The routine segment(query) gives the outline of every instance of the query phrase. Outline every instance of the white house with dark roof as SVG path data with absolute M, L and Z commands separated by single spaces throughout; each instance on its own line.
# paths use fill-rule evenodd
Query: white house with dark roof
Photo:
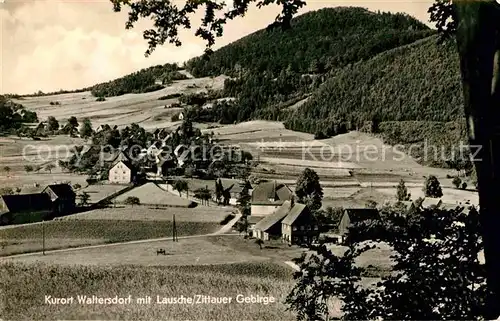
M 126 155 L 121 151 L 115 159 L 111 168 L 109 171 L 108 176 L 109 183 L 116 184 L 128 184 L 132 183 L 135 174 L 135 170 L 131 162 Z

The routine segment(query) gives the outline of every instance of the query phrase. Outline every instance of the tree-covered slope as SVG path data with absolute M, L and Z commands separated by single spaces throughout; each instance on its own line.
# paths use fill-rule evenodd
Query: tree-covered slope
M 179 67 L 175 64 L 164 64 L 150 67 L 108 82 L 95 85 L 90 88 L 92 94 L 97 97 L 119 96 L 128 93 L 142 93 L 157 90 L 163 88 L 163 86 L 155 83 L 158 80 L 166 84 L 174 80 L 184 79 L 187 77 L 179 72 Z
M 328 131 L 330 127 L 343 122 L 351 122 L 353 127 L 358 127 L 366 121 L 452 121 L 463 117 L 463 100 L 461 88 L 458 57 L 454 43 L 438 44 L 436 37 L 430 37 L 421 41 L 386 52 L 370 60 L 360 62 L 336 71 L 316 90 L 308 101 L 299 108 L 288 118 L 287 127 L 297 130 L 311 132 Z M 318 123 L 318 119 L 324 120 Z
M 280 29 L 258 31 L 224 47 L 214 52 L 209 60 L 199 57 L 191 60 L 185 65 L 192 74 L 199 77 L 212 75 L 229 74 L 240 69 L 258 71 L 266 71 L 276 74 L 290 66 L 296 73 L 321 72 L 373 57 L 377 53 L 406 44 L 430 35 L 435 32 L 417 20 L 405 14 L 375 13 L 362 8 L 345 7 L 327 8 L 304 14 L 292 20 L 292 29 L 284 31 Z

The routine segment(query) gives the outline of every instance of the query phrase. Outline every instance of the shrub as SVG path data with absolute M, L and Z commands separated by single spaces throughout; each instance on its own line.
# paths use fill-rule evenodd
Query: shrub
M 99 97 L 95 100 L 98 102 L 106 101 L 105 97 L 101 97 L 103 96 Z
M 233 218 L 234 220 L 235 215 L 233 214 L 229 214 L 227 215 L 226 215 L 224 219 L 220 222 L 220 225 L 225 225 L 229 223 Z

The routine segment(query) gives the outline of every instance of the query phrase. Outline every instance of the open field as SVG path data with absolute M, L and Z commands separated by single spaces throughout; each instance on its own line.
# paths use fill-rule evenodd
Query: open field
M 467 201 L 473 205 L 478 205 L 479 203 L 478 193 L 476 191 L 462 190 L 457 189 L 453 188 L 443 188 L 443 197 L 441 197 L 442 203 L 453 204 L 463 204 Z M 421 188 L 408 188 L 408 192 L 411 193 L 412 200 L 415 200 L 420 197 L 424 198 L 424 193 Z M 396 189 L 386 188 L 382 189 L 377 189 L 377 191 L 393 196 L 396 195 Z
M 62 172 L 57 165 L 57 160 L 64 159 L 69 156 L 68 151 L 71 151 L 74 145 L 83 144 L 83 140 L 66 136 L 56 136 L 38 141 L 10 136 L 12 137 L 0 137 L 0 171 L 2 172 L 0 176 L 0 184 L 3 187 L 21 188 L 23 193 L 27 193 L 36 192 L 33 188 L 36 183 L 41 187 L 52 183 L 69 181 L 73 184 L 85 185 L 85 176 Z M 37 172 L 26 173 L 24 166 L 31 165 L 34 169 L 38 166 L 42 166 L 41 170 Z M 53 164 L 57 166 L 50 172 L 43 168 L 48 164 Z M 5 172 L 4 167 L 9 167 L 11 171 Z
M 154 267 L 135 267 L 127 266 L 105 267 L 69 267 L 38 264 L 34 265 L 6 264 L 0 265 L 0 283 L 4 290 L 0 302 L 4 302 L 2 318 L 10 320 L 98 319 L 117 320 L 194 320 L 202 317 L 208 320 L 293 320 L 295 316 L 285 310 L 284 300 L 293 285 L 291 277 L 291 269 L 266 263 L 245 263 L 211 266 Z M 125 305 L 82 305 L 77 303 L 70 305 L 52 305 L 44 304 L 44 295 L 56 297 L 68 297 L 82 295 L 106 297 L 124 297 L 133 296 L 133 303 Z M 192 297 L 193 295 L 228 296 L 233 297 L 231 304 L 202 304 L 188 305 L 178 304 L 168 305 L 156 304 L 156 296 L 165 297 L 178 297 L 182 295 Z M 241 304 L 234 302 L 237 294 L 249 295 L 272 296 L 276 298 L 277 303 L 261 304 Z M 152 304 L 136 304 L 136 297 L 152 296 Z
M 137 244 L 118 244 L 110 246 L 49 253 L 45 255 L 37 254 L 1 259 L 3 260 L 28 263 L 41 262 L 53 264 L 72 265 L 121 265 L 125 264 L 129 265 L 150 266 L 160 265 L 164 266 L 179 265 L 196 265 L 219 264 L 227 264 L 244 262 L 265 261 L 269 260 L 269 258 L 258 253 L 251 255 L 245 252 L 238 251 L 230 247 L 210 242 L 206 237 L 192 237 L 188 238 L 180 238 L 178 242 L 172 242 L 171 240 L 153 241 L 142 242 Z M 157 255 L 156 252 L 160 248 L 165 249 L 167 255 Z M 224 236 L 233 241 L 237 236 Z
M 129 220 L 136 221 L 172 221 L 173 214 L 178 222 L 214 222 L 218 223 L 223 220 L 225 216 L 232 213 L 231 208 L 214 207 L 210 207 L 199 205 L 194 208 L 168 208 L 156 209 L 143 206 L 112 208 L 98 209 L 86 212 L 66 216 L 59 218 L 62 220 L 119 220 L 124 221 Z
M 115 198 L 114 201 L 116 203 L 122 203 L 129 197 L 138 197 L 141 203 L 145 205 L 158 205 L 180 207 L 188 207 L 192 202 L 186 199 L 163 190 L 154 183 L 147 183 L 143 185 L 135 188 Z
M 103 124 L 116 125 L 120 127 L 136 123 L 147 129 L 152 129 L 160 127 L 168 127 L 173 125 L 169 117 L 164 114 L 168 110 L 163 107 L 178 99 L 164 100 L 158 100 L 159 97 L 176 93 L 192 93 L 206 91 L 208 87 L 216 90 L 222 88 L 226 76 L 220 76 L 213 78 L 209 77 L 176 81 L 164 89 L 148 93 L 136 94 L 127 94 L 115 97 L 107 97 L 105 102 L 97 102 L 90 92 L 74 93 L 40 97 L 27 97 L 17 102 L 22 104 L 27 108 L 36 112 L 41 121 L 52 115 L 61 123 L 73 115 L 79 120 L 89 118 L 95 127 Z M 61 105 L 50 105 L 51 101 L 57 101 Z
M 45 227 L 45 249 L 57 249 L 98 244 L 167 237 L 172 235 L 172 221 L 157 221 L 105 220 L 57 220 L 47 222 L 43 224 L 36 224 L 14 227 L 0 230 L 0 241 L 2 245 L 0 252 L 2 256 L 28 252 L 41 251 L 43 246 L 42 237 Z M 180 222 L 176 223 L 178 236 L 207 234 L 212 233 L 220 229 L 220 224 L 213 222 Z

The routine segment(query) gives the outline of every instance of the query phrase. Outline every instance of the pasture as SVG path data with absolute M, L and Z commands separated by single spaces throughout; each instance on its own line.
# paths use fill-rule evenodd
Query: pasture
M 172 236 L 173 226 L 171 221 L 145 221 L 119 220 L 56 220 L 38 224 L 16 226 L 0 230 L 0 256 L 31 252 L 41 251 L 43 246 L 42 236 L 45 232 L 45 249 L 62 249 L 72 247 L 78 247 L 98 244 L 111 243 L 167 237 Z M 209 234 L 217 231 L 221 226 L 216 222 L 189 222 L 183 221 L 176 224 L 178 236 Z
M 168 127 L 174 125 L 170 118 L 170 114 L 166 115 L 167 109 L 163 108 L 178 99 L 164 100 L 157 100 L 162 96 L 178 93 L 193 93 L 206 91 L 208 87 L 216 90 L 221 89 L 226 76 L 219 76 L 214 78 L 209 77 L 183 80 L 176 81 L 165 88 L 154 92 L 137 94 L 127 94 L 115 97 L 108 97 L 102 102 L 97 102 L 90 92 L 72 93 L 39 97 L 26 97 L 16 102 L 23 104 L 26 108 L 36 112 L 40 120 L 45 120 L 50 116 L 56 117 L 60 123 L 74 115 L 79 121 L 87 117 L 91 120 L 94 127 L 104 124 L 121 127 L 136 123 L 147 129 L 153 129 L 161 127 Z M 60 103 L 60 105 L 50 105 L 51 101 Z
M 59 266 L 40 264 L 27 265 L 26 264 L 0 264 L 0 282 L 3 290 L 0 299 L 3 304 L 2 318 L 16 320 L 71 320 L 82 319 L 121 320 L 194 320 L 202 317 L 208 320 L 293 320 L 295 315 L 287 311 L 283 301 L 293 285 L 292 269 L 268 263 L 251 263 L 220 265 L 168 267 L 118 266 L 109 267 L 67 266 Z M 111 297 L 115 296 L 126 297 L 130 295 L 134 298 L 134 303 L 125 305 L 49 305 L 44 302 L 45 295 L 56 297 L 68 297 L 80 295 Z M 180 304 L 168 305 L 156 304 L 156 295 L 163 297 L 172 297 L 200 295 L 221 296 L 232 296 L 234 301 L 229 304 L 206 304 L 184 305 Z M 237 294 L 249 295 L 272 296 L 276 298 L 277 303 L 261 304 L 237 304 L 234 298 Z M 153 297 L 151 304 L 137 304 L 135 298 L 147 296 Z
M 57 160 L 64 159 L 70 155 L 69 153 L 75 145 L 84 143 L 82 139 L 63 136 L 56 136 L 38 141 L 10 136 L 11 137 L 0 137 L 0 184 L 5 187 L 11 187 L 27 188 L 36 184 L 43 186 L 51 183 L 69 181 L 74 184 L 78 182 L 81 186 L 85 184 L 85 177 L 83 176 L 62 172 L 57 165 Z M 26 164 L 32 166 L 35 171 L 27 173 L 25 169 Z M 49 171 L 44 167 L 49 164 L 54 164 L 55 168 Z M 10 171 L 4 171 L 7 166 Z M 37 172 L 36 168 L 40 168 Z
M 39 253 L 6 258 L 3 260 L 28 263 L 39 262 L 64 265 L 120 265 L 124 264 L 144 266 L 200 265 L 215 264 L 227 264 L 245 262 L 259 262 L 269 260 L 265 252 L 251 254 L 239 251 L 231 247 L 221 244 L 214 244 L 206 237 L 189 236 L 184 238 L 180 237 L 177 243 L 170 239 L 154 241 L 147 240 L 125 244 L 107 244 L 103 246 L 49 252 L 44 256 Z M 224 236 L 230 240 L 236 241 L 237 235 Z M 165 255 L 157 254 L 158 249 L 165 249 Z M 256 244 L 251 245 L 258 249 Z

